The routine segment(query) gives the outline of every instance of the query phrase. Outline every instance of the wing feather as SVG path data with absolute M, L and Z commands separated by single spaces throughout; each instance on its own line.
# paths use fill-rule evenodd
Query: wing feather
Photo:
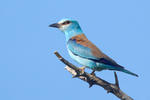
M 121 67 L 124 68 L 116 63 L 116 62 L 106 55 L 96 47 L 93 43 L 88 40 L 84 34 L 80 34 L 82 35 L 78 35 L 71 38 L 67 43 L 67 45 L 70 51 L 74 54 L 81 57 L 93 60 L 94 61 L 108 65 L 117 66 L 117 67 Z

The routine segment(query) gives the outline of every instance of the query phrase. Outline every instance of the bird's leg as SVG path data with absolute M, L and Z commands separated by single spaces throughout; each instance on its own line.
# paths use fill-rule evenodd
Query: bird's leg
M 83 70 L 85 70 L 85 66 L 79 68 L 81 72 L 81 75 L 83 75 L 85 71 Z
M 95 71 L 94 69 L 91 73 L 91 75 L 95 76 Z

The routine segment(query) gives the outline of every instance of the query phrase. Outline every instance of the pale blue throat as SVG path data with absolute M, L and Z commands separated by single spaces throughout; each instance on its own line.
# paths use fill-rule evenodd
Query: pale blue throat
M 83 32 L 81 28 L 79 27 L 81 26 L 76 26 L 78 27 L 69 27 L 66 29 L 62 31 L 65 33 L 66 41 L 67 41 L 71 38 L 77 35 L 82 34 L 83 34 Z

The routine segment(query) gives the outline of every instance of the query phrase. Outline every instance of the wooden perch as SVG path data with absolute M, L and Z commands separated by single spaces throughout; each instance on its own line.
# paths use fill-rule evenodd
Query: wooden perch
M 118 79 L 116 72 L 114 72 L 115 80 L 115 84 L 110 83 L 96 76 L 89 74 L 86 72 L 85 71 L 82 75 L 81 73 L 82 73 L 80 69 L 69 62 L 62 57 L 58 52 L 54 52 L 54 53 L 59 59 L 61 61 L 67 66 L 65 67 L 67 71 L 68 71 L 74 76 L 72 77 L 76 77 L 88 83 L 90 88 L 91 87 L 94 85 L 97 85 L 102 87 L 108 92 L 106 93 L 111 93 L 113 94 L 122 100 L 134 100 L 126 94 L 120 89 Z

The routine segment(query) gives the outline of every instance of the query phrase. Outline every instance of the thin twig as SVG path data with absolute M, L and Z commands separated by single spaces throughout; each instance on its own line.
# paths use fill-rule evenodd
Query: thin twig
M 115 80 L 115 85 L 119 88 L 120 88 L 119 85 L 118 77 L 117 76 L 116 72 L 114 72 Z
M 68 66 L 65 67 L 67 71 L 68 71 L 74 76 L 88 83 L 90 88 L 91 87 L 94 85 L 97 85 L 102 87 L 108 92 L 106 93 L 111 93 L 113 94 L 122 100 L 133 100 L 133 99 L 122 91 L 119 86 L 118 78 L 116 72 L 114 72 L 115 80 L 115 84 L 110 83 L 96 76 L 89 74 L 86 72 L 83 73 L 85 74 L 80 74 L 82 73 L 80 69 L 69 62 L 62 57 L 58 52 L 54 52 L 54 53 L 59 59 L 60 60 L 66 65 Z

